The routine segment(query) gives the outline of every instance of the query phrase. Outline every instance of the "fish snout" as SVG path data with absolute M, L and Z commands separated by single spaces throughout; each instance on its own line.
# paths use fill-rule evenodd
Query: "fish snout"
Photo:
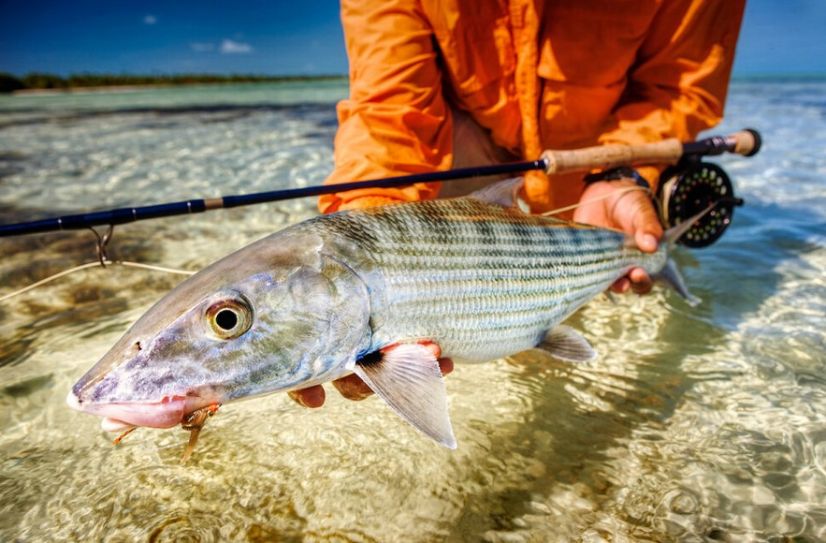
M 161 401 L 153 402 L 115 402 L 101 403 L 90 401 L 85 401 L 77 395 L 76 391 L 72 389 L 67 396 L 66 403 L 72 409 L 102 417 L 102 428 L 107 431 L 115 431 L 134 426 L 161 428 L 169 428 L 181 423 L 185 416 L 188 402 L 186 397 L 182 396 L 165 397 Z
M 80 400 L 76 394 L 74 389 L 69 391 L 69 392 L 66 398 L 66 402 L 69 407 L 74 410 L 79 411 L 84 411 Z
M 104 417 L 101 422 L 101 426 L 104 431 L 110 432 L 121 431 L 134 427 L 134 425 L 121 421 L 107 417 Z M 84 407 L 80 399 L 74 390 L 70 390 L 66 398 L 66 404 L 72 409 L 81 412 L 87 411 Z
M 101 427 L 106 431 L 120 431 L 133 427 L 170 428 L 180 424 L 188 414 L 199 409 L 218 402 L 198 396 L 186 395 L 165 397 L 159 401 L 141 402 L 118 402 L 102 403 L 82 401 L 73 389 L 67 396 L 66 402 L 71 409 L 102 417 Z

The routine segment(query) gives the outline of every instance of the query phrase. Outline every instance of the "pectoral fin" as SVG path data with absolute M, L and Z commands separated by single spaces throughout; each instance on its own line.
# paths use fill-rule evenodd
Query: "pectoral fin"
M 456 443 L 448 413 L 446 390 L 437 359 L 431 349 L 418 343 L 402 344 L 394 345 L 366 356 L 357 361 L 354 371 L 361 379 L 402 417 L 416 428 L 442 445 L 451 449 L 456 449 Z
M 573 362 L 586 362 L 592 360 L 598 355 L 586 339 L 574 329 L 565 325 L 559 325 L 548 332 L 542 341 L 537 347 L 546 351 L 556 358 L 564 361 Z

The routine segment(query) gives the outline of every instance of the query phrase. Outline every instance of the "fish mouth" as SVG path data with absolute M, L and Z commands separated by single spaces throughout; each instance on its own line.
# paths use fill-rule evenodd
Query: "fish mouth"
M 103 417 L 101 425 L 103 430 L 112 432 L 125 430 L 135 427 L 146 427 L 163 429 L 173 427 L 183 422 L 186 416 L 192 412 L 217 402 L 195 395 L 182 395 L 166 396 L 158 401 L 94 403 L 83 402 L 70 390 L 66 400 L 69 407 L 75 410 Z

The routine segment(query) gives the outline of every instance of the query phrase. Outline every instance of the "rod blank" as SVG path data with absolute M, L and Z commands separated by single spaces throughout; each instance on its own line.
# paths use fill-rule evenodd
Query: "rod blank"
M 331 185 L 320 185 L 214 198 L 188 200 L 162 204 L 123 208 L 57 217 L 28 222 L 0 225 L 0 237 L 4 237 L 64 230 L 74 230 L 106 225 L 116 225 L 142 220 L 203 212 L 213 209 L 237 207 L 366 188 L 393 188 L 421 182 L 452 181 L 467 178 L 519 173 L 535 170 L 543 170 L 549 174 L 555 174 L 638 164 L 675 164 L 687 156 L 715 155 L 729 152 L 751 157 L 760 150 L 761 140 L 759 133 L 751 128 L 726 136 L 718 136 L 684 144 L 675 139 L 640 145 L 606 145 L 575 150 L 559 151 L 546 150 L 538 160 L 466 168 Z
M 0 237 L 66 230 L 84 229 L 96 226 L 124 224 L 141 220 L 204 212 L 211 209 L 230 208 L 262 203 L 280 201 L 370 187 L 391 188 L 422 182 L 443 181 L 451 181 L 471 177 L 477 177 L 526 172 L 532 170 L 543 170 L 546 164 L 541 160 L 529 161 L 424 173 L 373 180 L 360 181 L 331 185 L 320 185 L 239 195 L 230 195 L 218 198 L 196 199 L 169 203 L 70 215 L 14 224 L 0 225 Z

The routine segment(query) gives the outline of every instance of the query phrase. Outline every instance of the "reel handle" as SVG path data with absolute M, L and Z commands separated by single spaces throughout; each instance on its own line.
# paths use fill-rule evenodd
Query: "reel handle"
M 752 156 L 760 150 L 762 140 L 759 133 L 753 129 L 745 129 L 726 136 L 716 136 L 692 142 L 683 143 L 674 138 L 652 143 L 636 145 L 611 145 L 597 146 L 574 150 L 545 150 L 540 157 L 545 165 L 546 174 L 557 174 L 590 170 L 596 168 L 612 168 L 620 166 L 630 166 L 636 164 L 658 164 L 675 165 L 684 157 L 722 154 L 727 152 L 739 154 L 743 156 Z

